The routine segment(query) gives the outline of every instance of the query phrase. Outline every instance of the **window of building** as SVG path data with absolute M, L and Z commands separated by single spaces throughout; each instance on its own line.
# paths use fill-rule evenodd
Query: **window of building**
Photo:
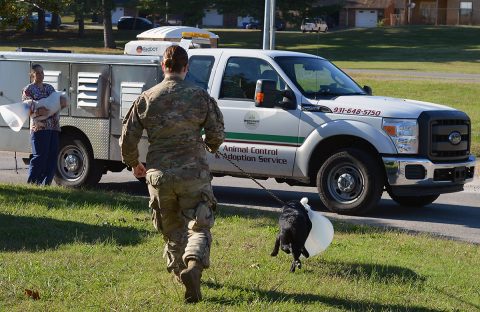
M 460 2 L 460 15 L 464 16 L 468 16 L 472 14 L 473 8 L 472 2 L 468 2 L 464 1 L 462 2 Z

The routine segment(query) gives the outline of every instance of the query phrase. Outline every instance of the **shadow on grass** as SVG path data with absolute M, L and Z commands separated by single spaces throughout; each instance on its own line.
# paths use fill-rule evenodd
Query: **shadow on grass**
M 426 278 L 418 274 L 414 271 L 410 269 L 398 266 L 392 265 L 357 263 L 353 263 L 337 261 L 333 262 L 322 260 L 318 262 L 310 262 L 306 270 L 310 271 L 315 267 L 323 273 L 320 274 L 344 279 L 357 280 L 361 279 L 372 280 L 378 283 L 383 283 L 388 284 L 392 283 L 415 284 L 419 285 L 426 281 Z
M 116 209 L 120 208 L 135 211 L 148 211 L 148 199 L 144 198 L 134 197 L 127 194 L 123 194 L 105 191 L 100 192 L 83 189 L 66 189 L 59 187 L 37 187 L 26 185 L 0 185 L 0 205 L 3 201 L 10 205 L 16 205 L 21 207 L 36 206 L 41 205 L 51 209 L 76 209 L 79 207 L 99 205 L 111 209 Z
M 280 210 L 276 211 L 246 208 L 230 206 L 226 205 L 221 205 L 217 208 L 216 215 L 218 217 L 222 217 L 226 218 L 236 216 L 247 219 L 256 220 L 257 222 L 255 226 L 259 227 L 264 226 L 277 226 Z M 358 224 L 354 224 L 338 221 L 331 220 L 334 226 L 335 233 L 354 234 L 364 234 L 400 232 L 406 232 L 401 230 L 390 229 L 385 227 L 374 227 Z M 262 222 L 258 222 L 258 218 L 265 218 L 266 220 Z
M 134 245 L 140 243 L 142 239 L 148 235 L 147 231 L 138 230 L 133 228 L 108 225 L 94 225 L 71 221 L 63 221 L 49 218 L 39 217 L 17 216 L 9 215 L 0 213 L 0 251 L 33 251 L 49 249 L 54 249 L 61 245 L 77 242 L 79 243 L 98 244 L 104 243 L 113 244 L 121 246 Z
M 216 289 L 226 288 L 243 293 L 256 293 L 262 301 L 272 303 L 292 302 L 296 304 L 310 304 L 321 302 L 332 307 L 340 309 L 356 311 L 409 311 L 430 312 L 443 311 L 435 309 L 418 306 L 413 306 L 406 304 L 402 305 L 396 304 L 386 304 L 363 300 L 352 300 L 316 294 L 298 293 L 287 294 L 276 290 L 263 290 L 256 288 L 251 288 L 221 284 L 216 282 L 207 281 L 203 283 L 208 287 Z M 222 297 L 205 298 L 206 301 L 224 305 L 235 305 L 241 301 L 243 302 L 242 298 L 231 300 L 226 300 Z

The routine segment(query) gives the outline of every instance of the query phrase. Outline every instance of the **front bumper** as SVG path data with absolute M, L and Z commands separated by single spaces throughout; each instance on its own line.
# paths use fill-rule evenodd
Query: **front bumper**
M 396 193 L 404 193 L 400 190 L 408 190 L 408 193 L 420 192 L 424 190 L 428 193 L 436 193 L 438 194 L 450 192 L 461 191 L 464 184 L 473 180 L 475 169 L 475 163 L 476 161 L 474 156 L 470 156 L 468 160 L 463 162 L 447 163 L 433 163 L 427 159 L 420 158 L 382 157 L 386 172 L 389 187 Z

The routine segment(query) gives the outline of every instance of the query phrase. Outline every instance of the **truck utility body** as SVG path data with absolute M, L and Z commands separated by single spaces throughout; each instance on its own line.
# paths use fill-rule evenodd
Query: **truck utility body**
M 392 198 L 402 204 L 421 206 L 433 202 L 441 193 L 461 191 L 465 183 L 473 179 L 475 159 L 470 153 L 471 129 L 467 114 L 445 106 L 423 102 L 370 95 L 371 90 L 367 87 L 362 88 L 333 64 L 318 56 L 288 51 L 240 49 L 190 49 L 187 80 L 205 89 L 216 99 L 225 119 L 226 140 L 219 150 L 225 157 L 235 162 L 248 173 L 259 178 L 272 178 L 294 185 L 317 186 L 323 204 L 329 209 L 339 213 L 362 214 L 375 207 L 383 191 L 388 191 Z M 161 81 L 161 56 L 128 56 L 0 52 L 0 104 L 11 104 L 20 100 L 21 90 L 28 82 L 28 74 L 31 64 L 40 63 L 45 71 L 45 82 L 53 84 L 57 90 L 65 90 L 70 98 L 70 106 L 62 111 L 61 124 L 62 128 L 60 152 L 55 180 L 60 184 L 70 186 L 94 185 L 106 171 L 123 171 L 118 140 L 121 133 L 122 120 L 132 103 L 140 93 Z M 28 124 L 16 135 L 0 121 L 0 150 L 30 152 Z M 215 175 L 244 176 L 223 157 L 209 155 L 210 168 Z M 145 161 L 148 143 L 145 135 L 139 146 L 141 160 Z M 5 72 L 16 73 L 7 76 Z

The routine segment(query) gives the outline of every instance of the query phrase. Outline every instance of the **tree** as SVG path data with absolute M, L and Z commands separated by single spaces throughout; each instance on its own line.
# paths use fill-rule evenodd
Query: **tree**
M 265 3 L 265 0 L 214 0 L 214 7 L 221 13 L 233 13 L 239 16 L 250 16 L 259 21 L 263 24 Z M 293 0 L 289 2 L 294 2 Z
M 112 15 L 111 13 L 112 9 L 113 11 L 114 5 L 112 0 L 102 0 L 102 6 L 104 33 L 104 47 L 113 49 L 117 47 L 116 46 L 113 35 L 112 19 Z
M 204 10 L 212 4 L 213 0 L 185 0 L 179 1 L 171 0 L 167 1 L 149 0 L 138 0 L 136 6 L 139 11 L 148 12 L 154 15 L 160 16 L 162 17 L 168 14 L 175 14 L 182 13 L 183 15 L 182 23 L 185 25 L 191 25 L 193 26 L 200 23 L 202 18 L 204 15 Z M 166 19 L 164 22 L 167 23 Z
M 29 5 L 24 3 L 18 3 L 13 0 L 0 0 L 0 15 L 2 18 L 0 21 L 0 28 L 3 28 L 7 25 L 16 25 L 22 16 L 27 16 L 29 11 Z
M 78 35 L 79 37 L 83 37 L 85 32 L 85 25 L 84 18 L 85 18 L 84 14 L 87 6 L 85 0 L 75 0 L 74 9 L 75 16 L 78 24 Z
M 185 25 L 189 25 L 194 26 L 201 23 L 202 19 L 204 16 L 205 9 L 209 8 L 212 3 L 212 0 L 185 0 L 181 1 L 170 1 L 168 6 L 171 6 L 171 12 L 183 12 L 183 18 L 182 23 Z

